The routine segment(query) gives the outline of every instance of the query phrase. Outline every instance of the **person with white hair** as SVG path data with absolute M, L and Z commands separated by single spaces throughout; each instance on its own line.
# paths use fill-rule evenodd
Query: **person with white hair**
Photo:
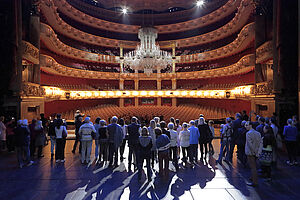
M 37 146 L 38 149 L 38 158 L 44 157 L 44 155 L 42 153 L 43 147 L 45 143 L 45 138 L 44 129 L 42 125 L 42 121 L 38 120 L 35 125 L 34 130 L 36 135 L 34 136 L 36 137 L 35 140 L 35 145 L 34 143 L 35 147 L 34 150 L 35 150 Z M 35 153 L 34 151 L 33 154 Z
M 84 121 L 84 123 L 79 129 L 79 134 L 81 137 L 81 146 L 82 144 L 81 153 L 81 163 L 83 164 L 87 163 L 87 165 L 90 161 L 90 157 L 92 148 L 92 143 L 93 137 L 92 139 L 92 134 L 96 134 L 96 132 L 95 128 L 91 122 L 90 124 L 90 117 L 86 117 Z
M 22 120 L 21 125 L 21 126 L 24 130 L 25 134 L 24 135 L 24 141 L 23 146 L 24 144 L 23 148 L 25 155 L 25 160 L 26 166 L 30 166 L 34 163 L 31 159 L 30 154 L 30 131 L 28 125 L 28 121 L 29 120 L 26 119 Z
M 19 168 L 21 168 L 24 166 L 23 155 L 25 155 L 26 159 L 27 165 L 31 165 L 33 162 L 30 161 L 30 156 L 29 147 L 29 143 L 28 145 L 29 140 L 27 138 L 30 134 L 30 133 L 26 127 L 22 126 L 23 121 L 22 120 L 18 120 L 17 123 L 17 127 L 13 130 L 15 134 L 15 145 L 16 147 L 17 157 Z

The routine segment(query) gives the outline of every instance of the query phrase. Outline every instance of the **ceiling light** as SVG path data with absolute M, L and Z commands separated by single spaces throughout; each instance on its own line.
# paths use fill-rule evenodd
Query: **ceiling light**
M 123 8 L 122 11 L 123 14 L 127 14 L 128 11 L 127 8 Z
M 197 6 L 199 7 L 204 5 L 204 0 L 198 0 L 196 3 Z

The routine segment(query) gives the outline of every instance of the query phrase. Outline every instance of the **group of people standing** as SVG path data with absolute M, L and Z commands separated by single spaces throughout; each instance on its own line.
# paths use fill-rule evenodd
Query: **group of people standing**
M 140 181 L 142 174 L 142 168 L 144 160 L 146 160 L 147 172 L 148 179 L 150 182 L 154 165 L 157 161 L 159 165 L 159 174 L 164 177 L 168 177 L 169 165 L 171 159 L 176 171 L 179 169 L 180 150 L 182 154 L 183 167 L 189 166 L 193 167 L 198 160 L 198 146 L 200 143 L 200 160 L 207 163 L 207 155 L 209 151 L 212 155 L 214 151 L 211 142 L 214 136 L 213 121 L 209 121 L 209 124 L 206 123 L 202 114 L 198 120 L 192 120 L 188 123 L 184 123 L 181 125 L 178 119 L 171 118 L 168 124 L 164 121 L 160 121 L 160 117 L 155 117 L 149 122 L 149 126 L 142 126 L 137 117 L 132 117 L 130 125 L 126 125 L 123 118 L 119 119 L 114 115 L 110 120 L 109 126 L 106 121 L 98 117 L 93 125 L 89 116 L 85 117 L 79 113 L 75 115 L 75 131 L 76 139 L 71 153 L 75 153 L 79 142 L 79 152 L 81 155 L 81 164 L 87 164 L 91 162 L 91 156 L 93 139 L 95 144 L 95 164 L 107 162 L 109 167 L 118 167 L 119 157 L 121 162 L 125 159 L 124 154 L 126 143 L 128 144 L 128 171 L 138 170 L 138 176 Z
M 297 141 L 299 138 L 299 124 L 296 116 L 293 116 L 293 119 L 287 119 L 287 126 L 284 126 L 283 134 L 280 134 L 275 117 L 267 118 L 256 115 L 256 121 L 252 122 L 242 118 L 244 117 L 240 113 L 236 113 L 235 119 L 229 118 L 226 119 L 226 124 L 221 125 L 221 144 L 219 157 L 216 163 L 222 164 L 223 158 L 225 162 L 229 164 L 232 163 L 233 154 L 235 146 L 237 146 L 237 158 L 245 167 L 247 162 L 251 169 L 252 175 L 251 180 L 248 184 L 254 187 L 258 185 L 258 179 L 256 162 L 258 159 L 260 166 L 259 170 L 266 181 L 271 181 L 271 174 L 272 164 L 276 167 L 277 159 L 278 149 L 283 147 L 282 141 L 285 141 L 289 159 L 287 162 L 288 165 L 298 165 L 296 158 L 298 152 Z

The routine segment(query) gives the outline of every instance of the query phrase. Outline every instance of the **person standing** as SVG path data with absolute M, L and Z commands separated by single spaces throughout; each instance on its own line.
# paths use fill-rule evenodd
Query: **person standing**
M 119 119 L 115 116 L 114 115 L 111 119 L 111 124 L 107 127 L 109 139 L 109 167 L 115 166 L 113 167 L 118 167 L 118 154 L 119 148 L 121 144 L 123 139 L 123 135 L 122 128 L 117 124 L 118 120 Z M 114 164 L 113 161 L 113 157 L 114 159 Z
M 209 151 L 210 155 L 214 155 L 214 149 L 212 144 L 212 140 L 213 140 L 215 135 L 215 131 L 213 126 L 214 122 L 213 120 L 209 120 L 208 124 L 211 134 L 211 136 L 209 142 Z
M 5 124 L 6 128 L 7 138 L 6 143 L 7 141 L 7 146 L 8 152 L 14 152 L 15 148 L 15 138 L 14 129 L 16 128 L 15 119 L 13 116 L 10 121 Z
M 95 133 L 95 163 L 97 163 L 99 159 L 99 149 L 100 151 L 99 144 L 99 134 L 100 122 L 101 118 L 99 117 L 97 117 L 95 121 L 94 127 L 96 132 Z
M 208 126 L 205 122 L 204 116 L 199 118 L 199 123 L 198 127 L 200 135 L 199 139 L 200 149 L 201 156 L 200 157 L 200 161 L 203 162 L 203 154 L 206 161 L 206 157 L 208 152 L 208 145 L 211 135 L 210 130 Z
M 137 157 L 138 149 L 138 141 L 140 134 L 140 130 L 141 128 L 139 124 L 137 124 L 137 119 L 136 117 L 132 117 L 131 122 L 133 122 L 129 125 L 128 126 L 128 145 L 129 149 L 128 162 L 128 170 L 131 171 L 132 157 L 134 157 L 134 161 L 135 159 L 137 164 L 137 160 L 138 156 Z
M 49 126 L 48 135 L 50 138 L 51 145 L 50 149 L 51 153 L 51 159 L 55 158 L 54 157 L 54 152 L 56 151 L 56 139 L 55 124 L 55 120 L 51 121 L 50 120 Z M 55 151 L 54 150 L 55 148 Z
M 174 124 L 175 123 L 171 122 L 168 124 L 168 128 L 170 133 L 171 140 L 170 138 L 170 159 L 172 159 L 173 164 L 177 172 L 179 170 L 177 154 L 177 145 L 178 137 L 177 133 L 174 129 Z M 198 140 L 197 141 L 198 143 Z
M 287 122 L 287 126 L 284 126 L 283 136 L 285 141 L 288 154 L 289 159 L 286 163 L 291 166 L 293 165 L 297 165 L 298 164 L 297 159 L 297 138 L 299 133 L 298 132 L 297 128 L 294 126 L 293 125 L 293 121 L 292 119 L 288 119 Z
M 260 132 L 263 137 L 264 135 L 263 128 L 265 125 L 265 118 L 263 117 L 259 117 L 258 121 L 259 125 L 256 127 L 256 131 Z
M 149 127 L 148 128 L 149 135 L 151 136 L 152 140 L 151 156 L 152 162 L 151 161 L 152 168 L 154 168 L 154 164 L 156 160 L 157 162 L 157 156 L 156 141 L 156 135 L 154 130 L 156 126 L 155 120 L 151 120 L 150 123 Z
M 4 151 L 6 148 L 6 126 L 4 124 L 4 118 L 5 120 L 4 116 L 1 116 L 0 119 L 0 151 Z
M 159 168 L 159 175 L 167 178 L 169 174 L 169 156 L 170 140 L 168 136 L 162 133 L 162 130 L 158 127 L 154 129 L 157 136 L 156 142 L 156 146 L 158 150 Z
M 82 145 L 81 154 L 81 162 L 82 164 L 86 163 L 89 164 L 90 162 L 90 158 L 92 147 L 92 143 L 93 137 L 92 139 L 92 134 L 96 134 L 96 131 L 92 123 L 90 123 L 90 117 L 86 117 L 84 121 L 84 124 L 79 128 L 79 132 L 78 132 L 81 139 L 81 147 Z
M 103 161 L 100 160 L 107 161 L 108 161 L 108 150 L 109 146 L 108 139 L 108 133 L 107 129 L 106 122 L 105 120 L 100 120 L 100 126 L 98 132 L 99 130 L 99 139 L 100 151 L 99 155 L 98 164 Z
M 189 150 L 190 145 L 190 131 L 188 129 L 188 124 L 184 122 L 182 125 L 182 131 L 180 131 L 179 137 L 180 145 L 183 156 L 182 160 L 185 164 L 186 167 L 187 165 L 187 163 L 188 157 L 191 162 L 190 149 Z
M 238 135 L 238 129 L 241 128 L 242 117 L 240 113 L 236 113 L 235 119 L 232 123 L 232 129 L 233 131 L 231 137 L 229 152 L 229 157 L 228 161 L 232 163 L 234 149 L 235 149 L 236 142 Z
M 44 130 L 42 124 L 42 120 L 41 122 L 40 120 L 36 122 L 36 126 L 34 127 L 35 135 L 35 144 L 34 144 L 35 146 L 33 154 L 34 154 L 37 146 L 38 149 L 38 158 L 44 157 L 44 155 L 42 153 L 43 147 L 45 143 L 45 139 Z
M 251 172 L 252 181 L 246 184 L 253 187 L 256 187 L 258 184 L 258 179 L 256 161 L 261 152 L 263 143 L 262 144 L 262 139 L 261 134 L 257 131 L 253 129 L 253 123 L 249 121 L 247 122 L 246 122 L 245 126 L 248 131 L 246 134 L 246 138 L 245 153 L 247 156 L 248 161 L 251 171 Z
M 31 159 L 33 160 L 35 155 L 35 151 L 36 147 L 35 148 L 35 143 L 37 132 L 35 129 L 36 124 L 37 120 L 36 119 L 32 119 L 31 124 L 28 126 L 30 131 L 30 149 Z
M 66 141 L 67 133 L 66 127 L 63 124 L 63 120 L 59 118 L 60 119 L 57 119 L 55 128 L 56 138 L 56 148 L 55 155 L 56 163 L 64 163 L 65 161 L 65 159 L 64 154 Z
M 119 121 L 119 125 L 121 126 L 123 134 L 123 139 L 122 143 L 120 147 L 120 161 L 123 162 L 124 158 L 124 156 L 123 158 L 126 142 L 126 137 L 128 137 L 127 124 L 126 126 L 125 121 L 122 117 Z
M 22 120 L 18 120 L 17 125 L 17 127 L 13 130 L 15 135 L 15 145 L 16 149 L 17 157 L 19 168 L 23 168 L 24 164 L 23 157 L 25 154 L 26 159 L 25 161 L 27 165 L 32 165 L 32 163 L 34 162 L 30 161 L 30 153 L 29 146 L 28 142 L 31 140 L 27 138 L 30 137 L 30 133 L 28 129 L 26 127 L 22 126 L 23 121 Z
M 220 164 L 222 164 L 222 160 L 224 152 L 224 151 L 226 152 L 225 161 L 225 162 L 229 163 L 229 150 L 231 138 L 232 132 L 233 132 L 232 127 L 232 121 L 230 117 L 226 118 L 226 123 L 221 129 L 221 144 L 219 157 L 217 161 L 216 162 Z
M 82 145 L 81 144 L 81 139 L 79 134 L 79 130 L 82 124 L 83 124 L 82 121 L 83 119 L 81 115 L 77 115 L 77 117 L 75 119 L 75 137 L 76 135 L 75 141 L 73 147 L 72 153 L 75 154 L 75 152 L 77 147 L 78 141 L 79 143 L 79 154 L 81 154 Z
M 29 120 L 26 119 L 22 120 L 22 125 L 21 127 L 25 129 L 24 140 L 23 146 L 24 154 L 26 158 L 25 159 L 26 166 L 30 166 L 34 163 L 31 159 L 30 148 L 30 140 L 31 142 L 30 135 L 30 131 L 28 125 L 28 121 Z
M 198 143 L 200 136 L 199 129 L 195 127 L 195 123 L 194 120 L 192 120 L 188 123 L 190 124 L 190 128 L 188 128 L 188 129 L 190 133 L 189 143 L 190 145 L 190 156 L 191 160 L 190 161 L 193 167 L 194 163 L 195 165 L 198 159 L 197 158 Z
M 270 125 L 273 131 L 276 142 L 275 146 L 274 147 L 272 153 L 273 151 L 273 161 L 272 161 L 275 167 L 277 166 L 277 154 L 278 148 L 282 149 L 282 140 L 281 136 L 278 132 L 278 128 L 276 124 L 276 120 L 275 117 L 271 117 L 270 121 L 271 125 Z
M 246 135 L 247 129 L 245 127 L 246 121 L 242 121 L 241 124 L 241 128 L 238 128 L 238 134 L 236 140 L 237 147 L 238 151 L 237 157 L 245 167 L 246 166 L 247 158 L 247 156 L 245 154 Z
M 151 180 L 151 170 L 150 163 L 151 153 L 152 143 L 152 139 L 149 135 L 148 129 L 147 127 L 143 127 L 141 136 L 139 136 L 138 142 L 139 140 L 138 147 L 139 154 L 138 165 L 138 180 L 141 181 L 144 160 L 146 160 L 147 173 L 148 181 L 149 183 Z

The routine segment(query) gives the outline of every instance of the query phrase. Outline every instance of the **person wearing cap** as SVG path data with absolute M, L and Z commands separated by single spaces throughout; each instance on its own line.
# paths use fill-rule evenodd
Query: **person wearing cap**
M 79 129 L 79 134 L 81 138 L 81 143 L 82 147 L 81 152 L 81 162 L 82 164 L 87 163 L 87 165 L 90 161 L 90 157 L 92 148 L 92 139 L 93 141 L 92 135 L 93 133 L 96 134 L 96 132 L 95 128 L 91 122 L 90 124 L 90 117 L 86 117 L 84 121 L 84 123 Z

